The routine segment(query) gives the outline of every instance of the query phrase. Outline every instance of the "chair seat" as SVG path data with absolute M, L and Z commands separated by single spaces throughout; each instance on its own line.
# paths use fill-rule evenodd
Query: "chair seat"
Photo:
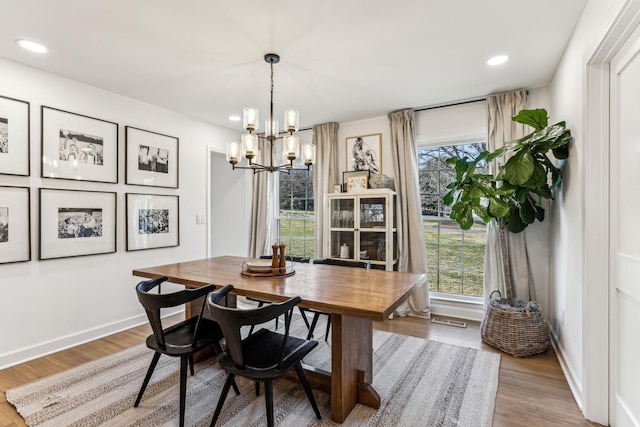
M 315 341 L 309 341 L 288 335 L 281 367 L 277 368 L 281 355 L 284 335 L 265 329 L 261 329 L 242 341 L 242 346 L 245 365 L 244 369 L 236 367 L 231 358 L 225 351 L 218 356 L 218 362 L 222 368 L 237 375 L 261 381 L 266 380 L 272 380 L 280 378 L 319 344 Z
M 211 320 L 203 318 L 201 320 L 199 336 L 194 340 L 193 337 L 198 318 L 193 317 L 168 328 L 164 330 L 165 344 L 165 348 L 160 347 L 157 340 L 153 334 L 146 338 L 146 343 L 147 347 L 160 353 L 172 356 L 178 356 L 190 354 L 214 343 L 222 338 L 222 333 L 217 323 Z M 217 329 L 218 333 L 210 333 Z

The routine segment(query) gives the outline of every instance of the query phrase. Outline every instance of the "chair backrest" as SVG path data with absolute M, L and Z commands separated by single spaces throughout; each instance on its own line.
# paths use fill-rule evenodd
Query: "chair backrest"
M 329 258 L 324 259 L 314 259 L 312 264 L 322 264 L 342 266 L 366 268 L 368 263 L 366 262 L 355 261 L 341 260 Z
M 245 369 L 244 355 L 242 349 L 241 326 L 251 326 L 264 323 L 274 319 L 283 314 L 285 315 L 285 332 L 278 366 L 279 368 L 282 364 L 287 339 L 289 335 L 289 330 L 293 308 L 302 300 L 299 296 L 280 303 L 272 303 L 256 309 L 240 309 L 223 306 L 218 304 L 233 288 L 232 284 L 226 286 L 217 292 L 209 294 L 207 298 L 207 304 L 209 311 L 209 315 L 219 324 L 226 341 L 226 351 L 235 365 L 239 369 Z
M 146 313 L 153 331 L 154 336 L 158 344 L 161 348 L 165 349 L 166 345 L 161 316 L 161 309 L 181 305 L 207 295 L 210 292 L 215 290 L 215 285 L 209 285 L 195 289 L 187 289 L 175 292 L 164 294 L 160 293 L 160 284 L 169 278 L 165 276 L 154 279 L 139 282 L 136 286 L 136 291 L 138 298 Z M 150 293 L 157 285 L 159 293 Z M 198 326 L 194 332 L 194 338 L 198 332 Z M 201 307 L 204 308 L 204 302 Z M 202 309 L 200 315 L 202 318 Z
M 289 261 L 300 263 L 309 263 L 310 261 L 310 257 L 293 256 L 287 255 L 286 254 L 285 258 L 288 262 Z M 272 259 L 272 255 L 264 255 L 259 258 L 261 259 Z

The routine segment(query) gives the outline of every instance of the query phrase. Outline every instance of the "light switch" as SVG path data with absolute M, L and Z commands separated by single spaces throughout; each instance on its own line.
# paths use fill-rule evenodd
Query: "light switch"
M 199 224 L 205 224 L 205 215 L 203 214 L 196 214 L 196 223 Z

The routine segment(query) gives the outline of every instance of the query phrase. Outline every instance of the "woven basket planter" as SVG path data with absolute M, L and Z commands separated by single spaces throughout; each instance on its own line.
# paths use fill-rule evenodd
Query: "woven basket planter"
M 542 308 L 534 301 L 525 302 L 515 299 L 511 305 L 506 298 L 491 298 L 481 325 L 481 335 L 482 341 L 516 357 L 526 357 L 546 351 L 550 342 L 548 332 L 542 314 Z

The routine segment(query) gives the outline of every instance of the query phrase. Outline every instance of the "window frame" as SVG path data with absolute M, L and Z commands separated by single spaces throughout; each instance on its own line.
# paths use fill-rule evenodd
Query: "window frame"
M 306 181 L 306 196 L 304 200 L 309 201 L 313 201 L 313 210 L 309 211 L 307 202 L 304 211 L 307 215 L 298 216 L 289 216 L 281 215 L 280 203 L 282 202 L 280 180 L 285 173 L 279 173 L 277 180 L 277 198 L 278 202 L 277 209 L 277 213 L 275 216 L 276 238 L 278 242 L 285 243 L 286 247 L 285 252 L 288 255 L 314 258 L 315 254 L 315 242 L 316 238 L 315 233 L 315 209 L 317 202 L 314 192 L 313 184 L 314 178 L 314 165 L 312 165 L 309 171 L 302 171 L 308 174 L 308 178 L 300 181 Z M 292 219 L 304 221 L 304 228 L 305 232 L 301 238 L 295 237 L 290 234 L 284 237 L 287 239 L 283 242 L 281 233 L 282 221 L 287 221 Z M 302 242 L 304 254 L 295 253 L 291 254 L 292 244 L 295 241 Z M 310 239 L 305 237 L 307 228 L 313 231 L 313 237 Z M 295 167 L 305 166 L 302 163 L 294 163 Z M 291 191 L 289 195 L 289 200 L 293 200 L 293 194 Z M 312 197 L 309 197 L 308 191 L 310 187 Z M 309 245 L 311 255 L 306 251 Z M 293 174 L 301 171 L 292 171 Z M 312 215 L 308 215 L 310 211 Z
M 426 148 L 430 149 L 454 145 L 462 145 L 476 143 L 482 143 L 488 146 L 488 135 L 484 134 L 474 134 L 465 136 L 426 140 L 417 141 L 416 146 L 417 152 Z M 437 291 L 429 291 L 437 306 L 439 300 L 448 305 L 458 305 L 464 308 L 473 310 L 474 312 L 478 310 L 478 306 L 485 299 L 481 296 L 473 296 L 461 294 L 456 294 Z M 438 221 L 438 217 L 422 215 L 423 221 Z M 484 277 L 484 271 L 472 270 L 468 270 L 473 273 L 482 273 Z M 433 245 L 433 242 L 429 243 L 425 240 L 425 250 L 428 245 Z M 463 272 L 468 271 L 463 268 L 460 270 L 454 270 Z M 463 247 L 465 243 L 462 243 L 458 246 Z M 448 220 L 444 216 L 441 220 Z M 438 269 L 440 270 L 449 271 L 448 269 Z M 423 234 L 425 229 L 423 226 Z M 435 243 L 439 246 L 441 244 Z

